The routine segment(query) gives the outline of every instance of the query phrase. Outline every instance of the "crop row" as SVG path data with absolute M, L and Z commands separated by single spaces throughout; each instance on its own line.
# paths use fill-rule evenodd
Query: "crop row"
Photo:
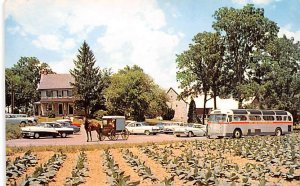
M 76 165 L 73 169 L 71 173 L 71 176 L 67 177 L 65 183 L 66 186 L 71 186 L 79 185 L 83 183 L 85 183 L 85 177 L 88 177 L 89 175 L 88 173 L 89 171 L 87 163 L 87 156 L 85 152 L 81 151 L 78 157 Z
M 200 141 L 188 142 L 172 145 L 168 145 L 168 151 L 166 151 L 166 147 L 158 148 L 156 144 L 149 147 L 140 147 L 140 150 L 159 163 L 174 175 L 192 184 L 218 184 L 238 183 L 243 185 L 258 184 L 263 185 L 267 184 L 271 177 L 278 178 L 282 178 L 290 182 L 294 180 L 299 180 L 299 175 L 295 173 L 295 169 L 298 169 L 299 158 L 296 151 L 300 146 L 296 144 L 297 140 L 292 136 L 288 136 L 279 139 L 275 137 L 271 138 L 260 138 L 260 143 L 256 143 L 256 148 L 261 150 L 265 148 L 269 150 L 272 146 L 279 149 L 278 151 L 282 151 L 281 148 L 286 148 L 288 152 L 286 154 L 282 153 L 280 154 L 287 160 L 279 162 L 280 164 L 270 161 L 258 161 L 261 159 L 253 159 L 259 162 L 258 164 L 249 162 L 242 166 L 227 160 L 226 153 L 230 152 L 237 155 L 236 151 L 237 149 L 235 145 L 244 145 L 248 143 L 248 140 L 254 140 L 253 138 L 237 140 L 236 141 L 230 140 Z M 172 149 L 181 149 L 184 153 L 177 157 L 172 157 Z M 281 171 L 282 167 L 288 170 L 284 172 Z M 274 143 L 274 141 L 278 141 L 278 143 Z
M 37 163 L 37 156 L 29 151 L 28 151 L 23 155 L 25 156 L 19 157 L 21 156 L 16 157 L 14 161 L 12 161 L 8 159 L 6 162 L 6 179 L 7 183 L 14 184 L 16 179 L 26 172 L 27 168 L 30 167 L 34 167 Z
M 104 170 L 107 176 L 107 181 L 108 185 L 122 185 L 135 186 L 141 183 L 139 182 L 130 182 L 130 176 L 125 176 L 123 171 L 119 168 L 119 166 L 114 160 L 109 150 L 105 150 L 103 154 L 103 160 L 104 158 L 103 164 Z
M 21 184 L 22 186 L 29 185 L 45 185 L 54 180 L 55 176 L 57 172 L 60 168 L 62 164 L 66 158 L 66 155 L 62 153 L 56 153 L 43 165 L 41 165 L 37 167 L 36 168 L 32 175 L 28 177 L 27 174 L 25 179 Z

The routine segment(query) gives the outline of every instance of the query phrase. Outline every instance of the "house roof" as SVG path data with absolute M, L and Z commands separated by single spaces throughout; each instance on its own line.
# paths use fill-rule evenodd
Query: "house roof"
M 74 78 L 70 75 L 72 74 L 42 74 L 41 76 L 40 83 L 38 86 L 38 90 L 47 89 L 68 89 L 73 88 L 70 83 L 70 82 L 74 83 Z
M 180 93 L 179 95 L 171 86 L 167 92 L 167 95 L 170 91 L 174 91 L 172 92 L 176 93 L 177 97 L 178 100 L 178 97 L 180 101 L 181 100 L 185 102 L 187 104 L 189 103 L 185 101 L 182 97 L 181 95 L 180 97 Z

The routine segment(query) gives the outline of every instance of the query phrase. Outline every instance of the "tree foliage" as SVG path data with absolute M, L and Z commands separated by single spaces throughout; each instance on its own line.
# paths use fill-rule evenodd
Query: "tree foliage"
M 239 102 L 239 107 L 242 107 L 242 102 L 245 98 L 241 91 L 242 87 L 241 86 L 248 83 L 246 70 L 249 69 L 251 63 L 259 63 L 254 56 L 263 54 L 266 50 L 266 45 L 276 38 L 279 29 L 276 23 L 270 20 L 264 16 L 264 9 L 256 8 L 252 5 L 248 4 L 241 9 L 237 9 L 224 7 L 216 11 L 214 15 L 215 21 L 213 24 L 213 28 L 223 36 L 224 40 L 225 53 L 224 58 L 228 62 L 227 66 L 231 76 L 230 86 L 227 87 L 228 94 L 232 94 Z
M 76 107 L 84 109 L 85 117 L 87 117 L 90 112 L 91 108 L 96 105 L 96 103 L 100 104 L 103 103 L 103 95 L 104 89 L 108 86 L 110 71 L 106 69 L 102 70 L 98 67 L 95 67 L 96 60 L 93 53 L 88 44 L 84 40 L 84 42 L 78 51 L 78 55 L 76 57 L 73 61 L 75 65 L 74 69 L 70 70 L 70 74 L 74 77 L 75 82 L 70 84 L 74 87 L 74 95 L 76 99 L 75 103 Z
M 196 109 L 196 105 L 194 99 L 191 99 L 189 106 L 188 115 L 188 123 L 199 123 L 201 122 L 199 118 L 197 116 Z
M 162 116 L 163 120 L 172 120 L 173 119 L 175 114 L 175 110 L 171 108 L 168 107 L 168 109 L 167 107 L 165 112 Z
M 121 70 L 117 73 L 112 75 L 111 79 L 111 83 L 109 87 L 105 91 L 106 104 L 108 111 L 112 114 L 129 116 L 135 120 L 140 121 L 144 121 L 146 116 L 153 117 L 162 115 L 162 111 L 164 111 L 167 107 L 166 103 L 167 99 L 166 93 L 158 87 L 148 75 L 144 73 L 142 69 L 136 65 L 132 67 L 127 66 Z
M 272 109 L 281 109 L 291 111 L 294 116 L 300 113 L 300 70 L 299 66 L 300 56 L 300 44 L 293 39 L 289 39 L 285 36 L 278 38 L 277 34 L 279 29 L 276 23 L 270 20 L 264 16 L 264 10 L 260 8 L 256 8 L 252 5 L 246 5 L 241 9 L 237 9 L 224 7 L 216 11 L 214 15 L 215 20 L 213 26 L 217 33 L 200 33 L 195 36 L 188 50 L 177 56 L 177 61 L 178 68 L 177 79 L 184 90 L 183 95 L 188 96 L 204 93 L 204 110 L 205 107 L 207 92 L 211 92 L 211 96 L 232 97 L 239 101 L 239 108 L 244 100 L 256 100 L 250 105 L 246 105 L 247 108 Z
M 48 73 L 54 73 L 48 64 L 40 62 L 36 57 L 21 57 L 18 61 L 13 67 L 5 69 L 6 102 L 7 107 L 12 104 L 12 106 L 18 108 L 18 109 L 25 108 L 25 112 L 32 109 L 34 102 L 40 99 L 39 91 L 38 93 L 37 87 L 40 80 L 40 73 L 42 69 L 47 69 Z M 12 95 L 14 95 L 14 103 L 12 103 Z
M 181 95 L 184 97 L 191 96 L 197 96 L 203 93 L 204 95 L 203 106 L 205 110 L 209 95 L 214 98 L 215 108 L 216 106 L 216 97 L 220 95 L 222 91 L 222 87 L 226 86 L 227 81 L 225 80 L 227 76 L 224 72 L 225 70 L 223 58 L 222 58 L 224 50 L 222 43 L 222 39 L 218 33 L 202 32 L 204 33 L 198 33 L 193 39 L 193 43 L 190 45 L 188 50 L 178 55 L 176 60 L 178 69 L 177 75 L 177 79 L 180 84 L 180 88 L 184 89 Z

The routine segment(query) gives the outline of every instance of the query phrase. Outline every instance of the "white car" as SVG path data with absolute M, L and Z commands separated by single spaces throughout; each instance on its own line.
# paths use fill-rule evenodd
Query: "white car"
M 148 124 L 144 122 L 132 122 L 134 123 L 129 123 L 126 127 L 127 130 L 132 134 L 143 134 L 150 135 L 150 134 L 157 135 L 155 134 L 159 133 L 159 128 L 156 126 L 151 126 Z
M 186 123 L 178 122 L 173 122 L 171 123 L 164 123 L 164 133 L 171 133 L 173 134 L 176 128 L 180 128 L 181 127 L 186 126 Z
M 37 138 L 41 137 L 50 136 L 55 137 L 60 136 L 63 138 L 64 138 L 69 134 L 73 134 L 74 132 L 75 131 L 71 128 L 62 127 L 62 125 L 58 123 L 52 122 L 44 122 L 35 126 L 23 127 L 21 129 L 21 133 L 24 138 L 28 138 L 33 137 L 37 139 Z
M 176 137 L 185 136 L 191 137 L 194 136 L 205 136 L 206 134 L 206 125 L 198 124 L 188 124 L 187 126 L 183 127 L 179 127 L 174 129 L 174 134 Z

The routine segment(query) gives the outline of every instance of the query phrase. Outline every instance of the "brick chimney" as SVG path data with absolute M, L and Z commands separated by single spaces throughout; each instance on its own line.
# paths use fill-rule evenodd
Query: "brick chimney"
M 41 76 L 43 73 L 43 75 L 47 75 L 48 74 L 48 70 L 45 68 L 43 68 L 40 72 Z

